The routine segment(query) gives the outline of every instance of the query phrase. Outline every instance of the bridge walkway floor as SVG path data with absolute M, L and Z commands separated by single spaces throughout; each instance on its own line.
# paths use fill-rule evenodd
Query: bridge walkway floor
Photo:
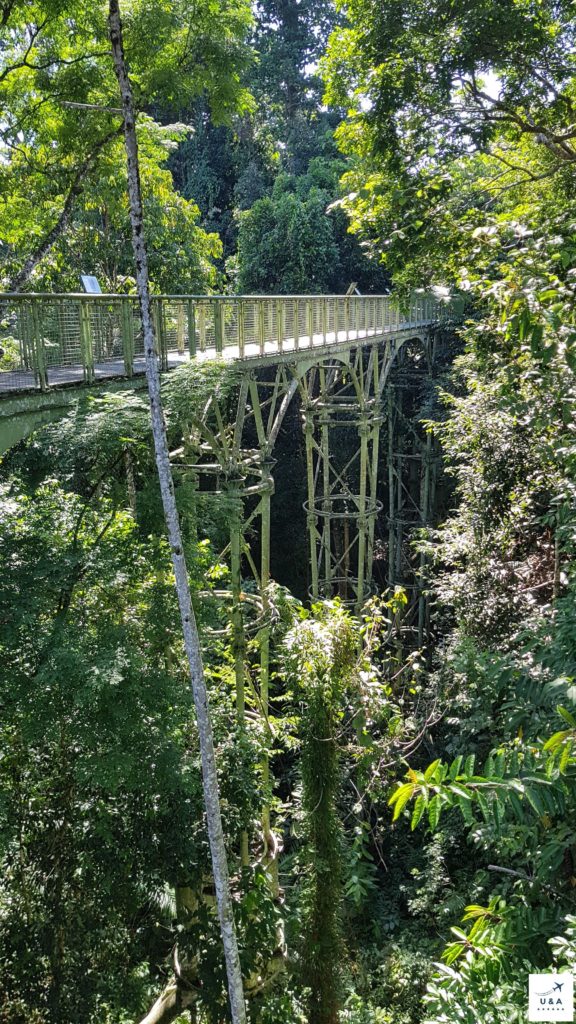
M 281 341 L 267 341 L 263 344 L 251 343 L 244 345 L 241 351 L 238 345 L 225 346 L 220 353 L 215 347 L 196 351 L 194 356 L 174 348 L 167 351 L 167 364 L 169 371 L 187 363 L 215 360 L 245 363 L 273 364 L 283 357 L 314 351 L 329 350 L 334 347 L 340 348 L 371 341 L 378 341 L 430 326 L 429 320 L 399 323 L 388 328 L 342 331 L 286 338 Z M 38 379 L 34 370 L 0 371 L 0 397 L 18 392 L 38 390 Z M 85 368 L 79 363 L 70 365 L 52 365 L 47 367 L 47 382 L 49 387 L 65 386 L 86 383 Z M 126 376 L 124 361 L 121 355 L 115 355 L 110 358 L 96 363 L 93 369 L 94 383 Z M 145 374 L 145 360 L 143 355 L 136 355 L 133 362 L 133 375 Z

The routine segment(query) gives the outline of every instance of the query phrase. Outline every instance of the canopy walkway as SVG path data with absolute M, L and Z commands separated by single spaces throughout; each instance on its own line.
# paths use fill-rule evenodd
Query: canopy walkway
M 416 297 L 404 312 L 390 296 L 278 296 L 274 297 L 158 296 L 153 299 L 157 353 L 161 370 L 168 371 L 186 363 L 214 359 L 235 365 L 235 391 L 214 389 L 199 409 L 190 407 L 181 448 L 170 453 L 175 474 L 193 507 L 196 493 L 227 507 L 230 537 L 221 558 L 230 563 L 230 590 L 213 592 L 229 611 L 241 685 L 246 637 L 270 625 L 271 542 L 275 461 L 290 452 L 295 493 L 302 489 L 297 536 L 307 534 L 308 576 L 303 583 L 312 599 L 336 596 L 358 612 L 375 587 L 403 585 L 410 597 L 402 628 L 413 629 L 421 643 L 427 628 L 427 601 L 419 585 L 422 556 L 415 556 L 410 539 L 413 530 L 428 523 L 434 510 L 437 458 L 432 438 L 420 424 L 438 357 L 442 323 L 451 317 L 447 308 L 426 297 Z M 88 409 L 96 391 L 143 387 L 143 338 L 136 297 L 108 295 L 0 294 L 0 452 L 43 424 L 73 410 Z M 303 445 L 294 444 L 294 407 L 298 407 L 303 433 Z M 263 640 L 263 679 L 267 679 L 267 640 Z M 284 539 L 288 525 L 283 517 L 278 525 Z M 289 410 L 293 409 L 289 430 L 284 430 Z
M 424 296 L 414 299 L 404 313 L 390 296 L 284 296 L 270 297 L 192 296 L 156 296 L 153 301 L 159 363 L 164 372 L 190 360 L 217 359 L 245 361 L 257 366 L 295 358 L 301 353 L 321 355 L 323 351 L 377 342 L 432 326 L 445 316 L 445 307 Z M 144 373 L 143 339 L 137 298 L 131 296 L 107 295 L 17 293 L 0 295 L 0 347 L 4 353 L 0 361 L 0 397 L 17 392 L 44 390 L 57 386 L 92 383 Z

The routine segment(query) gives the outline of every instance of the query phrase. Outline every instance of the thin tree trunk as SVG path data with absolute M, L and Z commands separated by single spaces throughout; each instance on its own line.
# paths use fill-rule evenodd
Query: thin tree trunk
M 175 980 L 167 986 L 140 1024 L 169 1024 L 181 1016 L 187 1009 L 191 1009 L 195 1004 L 198 998 L 198 991 L 192 991 L 181 987 Z
M 83 191 L 87 175 L 93 167 L 99 154 L 106 145 L 119 133 L 115 130 L 110 132 L 99 141 L 78 169 L 72 181 L 61 212 L 56 222 L 35 250 L 30 254 L 21 268 L 9 281 L 5 290 L 9 292 L 19 291 L 28 280 L 37 265 L 48 253 L 69 224 L 73 211 L 76 199 Z
M 213 872 L 228 981 L 228 992 L 233 1024 L 246 1024 L 246 1013 L 241 972 L 230 892 L 228 869 L 221 818 L 219 793 L 212 730 L 198 634 L 192 605 L 170 464 L 166 430 L 160 394 L 160 381 L 154 343 L 155 339 L 150 298 L 147 255 L 143 230 L 143 216 L 137 142 L 131 85 L 124 58 L 119 0 L 109 0 L 109 30 L 115 69 L 122 99 L 130 207 L 137 286 L 141 310 L 147 378 L 156 461 L 175 578 L 191 684 L 196 710 L 202 765 L 203 785 Z

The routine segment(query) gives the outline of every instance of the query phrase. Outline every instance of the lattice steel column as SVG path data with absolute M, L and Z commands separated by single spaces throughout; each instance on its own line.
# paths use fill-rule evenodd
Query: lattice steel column
M 310 591 L 312 599 L 317 600 L 319 596 L 319 582 L 317 548 L 320 537 L 318 530 L 318 518 L 315 514 L 311 499 L 315 491 L 314 442 L 314 416 L 311 404 L 305 403 L 302 411 L 306 450 L 308 502 L 306 508 L 307 525 L 309 545 L 311 581 Z
M 426 443 L 423 460 L 421 479 L 421 522 L 423 527 L 429 522 L 431 507 L 431 492 L 433 465 L 432 436 L 429 431 L 426 438 Z M 428 599 L 422 590 L 423 576 L 426 564 L 426 558 L 425 551 L 420 552 L 420 587 L 418 607 L 418 639 L 419 647 L 423 646 L 428 606 Z
M 265 454 L 261 459 L 260 468 L 262 484 L 262 493 L 260 501 L 260 521 L 261 525 L 260 542 L 261 555 L 260 560 L 260 592 L 262 604 L 263 622 L 259 635 L 260 647 L 260 702 L 264 728 L 268 729 L 269 706 L 271 609 L 269 595 L 270 581 L 271 499 L 274 489 L 272 470 L 275 461 Z M 271 817 L 272 782 L 268 755 L 265 753 L 262 760 L 262 772 L 265 800 L 262 809 L 262 829 L 264 848 L 263 861 L 267 868 L 272 895 L 277 899 L 280 890 L 278 865 L 279 841 L 272 828 Z
M 371 460 L 369 470 L 369 492 L 371 505 L 378 509 L 378 475 L 381 427 L 383 422 L 380 386 L 380 379 L 381 369 L 378 351 L 374 351 L 372 363 L 373 385 L 375 402 L 375 406 L 371 420 L 371 435 L 368 447 L 371 452 Z M 367 580 L 371 582 L 373 578 L 374 544 L 377 514 L 368 518 L 368 543 L 366 563 L 367 567 Z
M 246 644 L 245 640 L 242 607 L 242 573 L 241 566 L 243 542 L 243 528 L 244 512 L 241 491 L 244 480 L 240 477 L 229 476 L 226 482 L 225 489 L 229 506 L 230 566 L 231 594 L 231 608 L 230 617 L 232 629 L 232 651 L 234 659 L 236 686 L 236 705 L 239 724 L 243 725 L 245 721 L 245 677 L 244 664 Z
M 403 617 L 403 627 L 407 635 L 412 634 L 412 642 L 422 646 L 429 616 L 429 601 L 423 590 L 423 572 L 426 560 L 424 554 L 417 555 L 411 542 L 413 533 L 428 524 L 434 507 L 436 458 L 431 434 L 424 434 L 421 419 L 424 398 L 422 388 L 432 371 L 431 338 L 420 338 L 417 347 L 407 345 L 399 352 L 386 382 L 387 436 L 386 464 L 387 468 L 387 582 L 390 589 L 400 586 L 406 591 L 408 602 Z
M 235 415 L 216 392 L 208 398 L 201 416 L 191 413 L 190 439 L 184 455 L 185 474 L 194 473 L 204 494 L 213 496 L 215 502 L 226 500 L 229 541 L 219 557 L 230 565 L 230 587 L 206 593 L 205 599 L 217 600 L 227 623 L 223 629 L 209 631 L 213 636 L 230 637 L 234 664 L 238 721 L 243 726 L 248 716 L 259 717 L 263 731 L 269 729 L 270 643 L 272 610 L 270 596 L 271 497 L 274 491 L 272 450 L 288 406 L 298 387 L 287 367 L 278 367 L 274 375 L 264 374 L 259 378 L 250 371 L 240 378 Z M 279 895 L 278 860 L 280 842 L 272 829 L 271 814 L 272 780 L 267 756 L 263 755 L 261 765 L 265 796 L 261 814 L 263 852 L 260 860 L 266 867 L 271 893 Z M 248 836 L 241 837 L 242 863 L 248 863 Z M 254 645 L 248 650 L 248 638 L 255 638 L 259 651 L 259 664 L 256 668 Z M 259 536 L 259 565 L 251 544 L 254 535 Z M 181 456 L 180 451 L 173 454 L 177 462 Z
M 375 523 L 381 505 L 377 498 L 378 443 L 381 420 L 378 382 L 379 372 L 379 354 L 375 348 L 368 352 L 356 350 L 349 362 L 335 363 L 325 361 L 305 374 L 300 383 L 307 462 L 307 499 L 305 503 L 310 547 L 311 599 L 337 596 L 359 613 L 371 590 Z
M 394 434 L 395 420 L 394 395 L 393 388 L 389 384 L 386 397 L 387 407 L 386 425 L 387 429 L 387 457 L 388 479 L 388 569 L 387 581 L 390 588 L 394 587 L 396 558 L 395 512 L 396 508 L 396 497 L 394 461 Z

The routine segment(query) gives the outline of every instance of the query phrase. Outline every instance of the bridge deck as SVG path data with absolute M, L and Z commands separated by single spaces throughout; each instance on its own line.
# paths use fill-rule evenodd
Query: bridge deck
M 353 297 L 330 296 L 232 297 L 154 297 L 154 310 L 159 362 L 164 371 L 188 362 L 215 359 L 256 363 L 273 363 L 306 352 L 338 349 L 380 340 L 428 327 L 445 317 L 445 312 L 432 299 L 415 299 L 406 315 L 402 315 L 389 296 Z M 136 299 L 124 296 L 32 295 L 0 295 L 0 347 L 5 352 L 0 361 L 0 398 L 16 392 L 31 391 L 137 375 L 145 372 L 141 327 Z

